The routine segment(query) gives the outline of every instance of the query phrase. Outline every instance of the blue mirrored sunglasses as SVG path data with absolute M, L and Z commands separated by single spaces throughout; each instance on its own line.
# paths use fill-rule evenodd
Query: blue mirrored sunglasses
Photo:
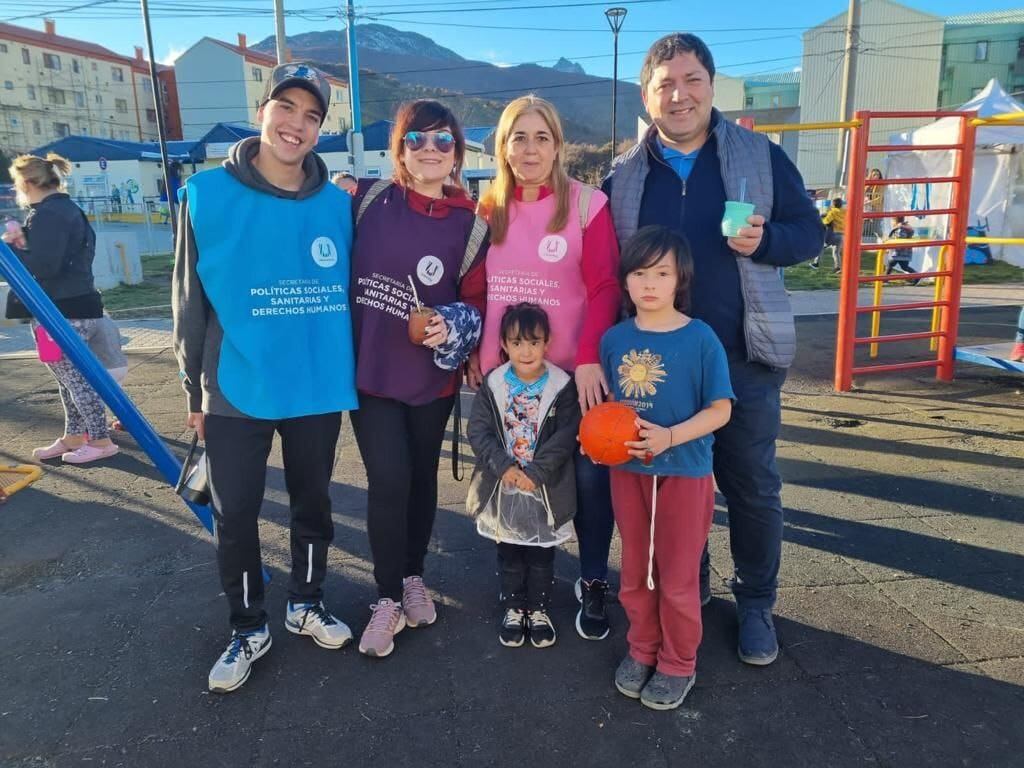
M 455 138 L 451 132 L 447 131 L 410 131 L 405 134 L 404 139 L 405 146 L 412 151 L 417 151 L 423 149 L 428 143 L 432 143 L 437 150 L 443 153 L 449 153 L 454 149 L 455 143 Z

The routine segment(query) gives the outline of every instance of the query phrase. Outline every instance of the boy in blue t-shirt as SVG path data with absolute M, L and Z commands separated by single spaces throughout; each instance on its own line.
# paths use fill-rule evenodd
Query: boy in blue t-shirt
M 688 306 L 693 265 L 687 241 L 666 227 L 645 227 L 625 244 L 620 263 L 620 279 L 627 296 L 628 319 L 611 328 L 601 340 L 601 362 L 615 399 L 636 409 L 640 440 L 626 443 L 634 460 L 611 471 L 612 503 L 622 542 L 621 587 L 619 597 L 630 623 L 627 637 L 629 652 L 615 673 L 617 690 L 653 709 L 673 709 L 682 703 L 694 682 L 696 654 L 702 634 L 698 576 L 701 553 L 711 526 L 714 503 L 712 456 L 713 432 L 729 422 L 733 396 L 725 351 L 710 326 L 681 312 Z

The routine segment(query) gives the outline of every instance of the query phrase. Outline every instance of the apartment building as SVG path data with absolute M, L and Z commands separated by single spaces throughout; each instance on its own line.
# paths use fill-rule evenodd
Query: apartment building
M 981 91 L 992 78 L 999 80 L 1006 90 L 1019 97 L 1024 88 L 1024 9 L 966 14 L 947 18 L 942 50 L 939 107 L 956 107 L 970 100 Z
M 220 122 L 256 126 L 256 115 L 270 72 L 277 62 L 275 57 L 250 49 L 245 35 L 239 32 L 236 45 L 204 36 L 175 60 L 175 72 L 184 139 L 199 139 Z M 329 76 L 332 87 L 332 98 L 322 131 L 326 133 L 345 133 L 351 126 L 348 86 L 344 81 Z
M 100 45 L 58 35 L 54 20 L 45 20 L 43 32 L 0 22 L 0 147 L 10 152 L 22 152 L 72 134 L 131 141 L 154 140 L 157 136 L 157 119 L 148 62 L 144 59 L 141 47 L 136 47 L 134 57 L 123 56 Z M 173 73 L 166 75 L 168 68 L 161 66 L 158 86 L 173 93 Z M 169 124 L 181 122 L 164 108 Z

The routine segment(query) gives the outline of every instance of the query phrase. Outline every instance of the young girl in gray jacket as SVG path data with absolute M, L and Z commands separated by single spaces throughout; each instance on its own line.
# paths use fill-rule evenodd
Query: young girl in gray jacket
M 536 304 L 522 303 L 505 308 L 500 329 L 502 357 L 508 361 L 489 372 L 475 399 L 467 434 L 477 458 L 467 498 L 467 508 L 476 520 L 478 533 L 497 542 L 503 614 L 499 627 L 499 642 L 508 647 L 521 647 L 528 635 L 533 646 L 541 649 L 555 643 L 556 633 L 548 612 L 554 577 L 555 547 L 569 538 L 576 509 L 575 477 L 572 458 L 581 415 L 576 387 L 570 375 L 544 358 L 550 341 L 550 323 L 544 310 Z

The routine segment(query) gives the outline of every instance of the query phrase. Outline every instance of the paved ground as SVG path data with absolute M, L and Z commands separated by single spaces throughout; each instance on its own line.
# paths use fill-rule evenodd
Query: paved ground
M 829 388 L 834 317 L 801 320 L 799 357 L 786 385 L 780 458 L 787 517 L 778 617 L 782 654 L 770 669 L 749 669 L 735 659 L 727 518 L 720 508 L 712 535 L 716 597 L 706 610 L 697 686 L 682 710 L 655 714 L 614 692 L 610 676 L 624 649 L 624 616 L 614 606 L 615 633 L 606 643 L 585 643 L 572 632 L 574 549 L 559 554 L 555 614 L 561 637 L 552 650 L 504 649 L 496 641 L 492 546 L 477 537 L 463 511 L 464 488 L 445 475 L 428 576 L 442 603 L 436 626 L 402 633 L 394 657 L 372 662 L 351 649 L 329 653 L 282 630 L 288 518 L 279 455 L 274 456 L 263 526 L 275 646 L 242 690 L 222 698 L 205 692 L 206 672 L 225 641 L 226 606 L 219 592 L 210 542 L 127 436 L 122 454 L 103 468 L 49 467 L 44 478 L 0 507 L 0 766 L 245 766 L 298 765 L 413 766 L 648 766 L 1020 766 L 1024 752 L 1024 435 L 1022 378 L 961 366 L 957 383 L 939 386 L 928 376 L 864 379 L 856 391 L 839 398 Z M 330 607 L 361 631 L 373 596 L 364 525 L 365 479 L 347 428 L 334 474 L 336 537 L 327 585 Z M 4 360 L 0 367 L 0 462 L 19 462 L 60 430 L 55 386 L 37 362 Z M 182 450 L 182 405 L 171 355 L 167 352 L 132 355 L 128 391 L 161 433 Z M 1017 316 L 1014 308 L 980 308 L 963 312 L 964 344 L 1002 340 Z

